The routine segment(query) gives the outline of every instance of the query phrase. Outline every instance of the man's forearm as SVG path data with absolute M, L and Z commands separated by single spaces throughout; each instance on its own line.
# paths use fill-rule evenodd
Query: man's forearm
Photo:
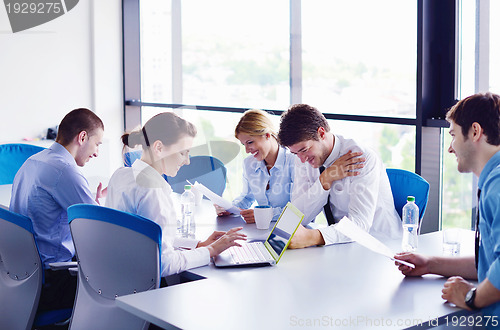
M 431 258 L 430 256 L 428 269 L 430 274 L 436 274 L 448 277 L 455 276 L 460 276 L 466 279 L 473 280 L 477 280 L 477 272 L 475 266 L 475 261 L 474 256 L 464 257 L 443 257 L 435 256 Z
M 474 303 L 478 308 L 482 308 L 488 306 L 492 304 L 500 301 L 500 292 L 487 278 L 478 285 L 475 298 Z

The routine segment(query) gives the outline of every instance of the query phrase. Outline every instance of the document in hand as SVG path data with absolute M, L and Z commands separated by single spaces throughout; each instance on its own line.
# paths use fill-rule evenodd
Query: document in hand
M 226 210 L 232 213 L 236 214 L 240 214 L 240 210 L 231 203 L 220 196 L 213 192 L 202 184 L 195 181 L 195 183 L 192 187 L 196 190 L 200 192 L 212 201 L 213 203 L 218 205 L 222 207 Z
M 385 256 L 400 263 L 408 266 L 412 268 L 416 268 L 413 264 L 400 260 L 393 259 L 394 254 L 392 250 L 374 237 L 362 229 L 346 217 L 343 217 L 335 227 L 336 230 L 367 248 L 375 252 Z

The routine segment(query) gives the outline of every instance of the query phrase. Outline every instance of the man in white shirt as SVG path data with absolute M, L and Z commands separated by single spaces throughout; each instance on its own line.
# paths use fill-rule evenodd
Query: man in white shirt
M 290 248 L 301 248 L 316 245 L 326 245 L 351 241 L 335 229 L 336 224 L 342 217 L 346 216 L 367 232 L 381 234 L 394 238 L 401 236 L 401 221 L 395 209 L 389 181 L 382 160 L 372 151 L 359 145 L 353 140 L 332 133 L 325 117 L 314 107 L 304 104 L 295 104 L 282 114 L 278 138 L 281 144 L 288 147 L 298 158 L 295 167 L 295 180 L 291 198 L 294 205 L 305 214 L 303 225 L 307 225 L 323 210 L 330 226 L 318 229 L 310 229 L 300 226 L 290 244 Z

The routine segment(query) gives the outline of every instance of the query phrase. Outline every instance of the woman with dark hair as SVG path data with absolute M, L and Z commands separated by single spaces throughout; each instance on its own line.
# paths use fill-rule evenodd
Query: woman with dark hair
M 135 147 L 141 144 L 143 151 L 141 158 L 135 161 L 131 167 L 124 167 L 117 170 L 110 179 L 106 206 L 139 215 L 158 223 L 162 228 L 162 247 L 161 251 L 162 276 L 174 274 L 193 268 L 208 264 L 211 257 L 216 256 L 226 249 L 232 246 L 240 246 L 235 240 L 244 240 L 246 236 L 239 232 L 242 228 L 234 228 L 226 232 L 215 231 L 205 242 L 200 242 L 176 237 L 177 219 L 171 188 L 161 175 L 175 176 L 181 166 L 189 164 L 189 150 L 192 146 L 196 131 L 194 125 L 171 112 L 165 112 L 152 117 L 141 129 L 122 135 L 122 141 L 126 147 Z M 175 249 L 182 246 L 183 250 Z

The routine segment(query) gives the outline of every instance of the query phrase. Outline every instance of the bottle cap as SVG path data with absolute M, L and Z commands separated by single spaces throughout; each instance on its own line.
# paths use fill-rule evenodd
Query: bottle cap
M 191 185 L 185 185 L 184 188 L 186 190 L 190 190 L 191 189 Z
M 415 197 L 413 196 L 408 196 L 407 199 L 408 202 L 414 202 L 415 201 Z

